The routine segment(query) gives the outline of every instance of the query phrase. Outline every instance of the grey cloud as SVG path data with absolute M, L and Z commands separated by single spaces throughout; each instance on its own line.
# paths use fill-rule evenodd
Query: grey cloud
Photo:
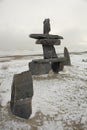
M 31 33 L 42 33 L 43 31 L 43 22 L 44 18 L 48 18 L 49 17 L 51 21 L 51 25 L 52 27 L 51 31 L 53 34 L 63 35 L 64 37 L 64 42 L 68 42 L 72 44 L 74 43 L 78 43 L 79 45 L 79 42 L 83 41 L 83 35 L 86 35 L 87 33 L 84 29 L 86 28 L 87 21 L 86 14 L 87 10 L 85 2 L 83 2 L 83 0 L 59 0 L 43 0 L 45 1 L 37 0 L 0 0 L 0 2 L 2 1 L 3 3 L 0 7 L 0 46 L 4 48 L 2 49 L 11 48 L 16 48 L 33 49 L 35 46 L 34 40 L 29 39 L 28 35 Z

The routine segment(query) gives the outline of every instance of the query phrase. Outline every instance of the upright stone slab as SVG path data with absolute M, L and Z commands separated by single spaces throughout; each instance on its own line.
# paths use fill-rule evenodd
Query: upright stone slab
M 43 22 L 43 26 L 44 24 L 43 29 L 43 33 L 45 34 L 49 34 L 50 30 L 51 30 L 50 25 L 50 19 L 48 18 L 49 19 L 45 19 Z
M 50 45 L 43 45 L 43 51 L 44 59 L 57 58 L 57 56 L 54 46 L 52 45 L 48 46 Z
M 33 87 L 32 76 L 30 71 L 27 71 L 23 72 L 19 74 L 15 74 L 13 78 L 13 81 L 11 91 L 11 100 L 10 104 L 11 110 L 13 114 L 22 118 L 26 118 L 25 119 L 29 118 L 32 112 L 32 107 L 31 105 L 33 93 Z
M 71 65 L 71 62 L 68 50 L 65 46 L 64 49 L 64 56 L 66 60 L 65 59 L 64 65 Z

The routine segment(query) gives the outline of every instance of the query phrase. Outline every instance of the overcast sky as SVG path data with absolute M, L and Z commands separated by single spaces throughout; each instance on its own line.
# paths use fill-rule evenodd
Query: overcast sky
M 77 50 L 87 50 L 87 0 L 0 0 L 0 50 L 22 49 L 26 50 L 26 49 L 30 50 L 34 50 L 37 49 L 38 51 L 38 45 L 35 45 L 35 40 L 32 39 L 28 37 L 29 34 L 34 33 L 42 33 L 43 31 L 43 20 L 46 18 L 50 18 L 51 30 L 50 34 L 56 34 L 60 35 L 64 37 L 64 39 L 61 44 L 67 47 L 72 51 L 72 49 Z

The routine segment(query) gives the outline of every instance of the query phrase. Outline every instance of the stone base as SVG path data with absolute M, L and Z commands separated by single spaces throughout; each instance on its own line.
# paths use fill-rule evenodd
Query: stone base
M 33 94 L 33 87 L 32 76 L 30 71 L 25 71 L 27 72 L 23 72 L 19 74 L 14 75 L 12 86 L 11 91 L 11 100 L 10 105 L 12 113 L 18 116 L 26 119 L 30 116 L 32 111 L 31 108 L 31 101 Z
M 54 73 L 58 73 L 58 72 L 63 70 L 64 64 L 62 63 L 66 60 L 63 58 L 54 58 L 52 59 L 43 59 L 35 60 L 29 63 L 29 68 L 33 76 L 34 75 L 37 75 L 48 74 L 52 69 Z
M 58 57 L 55 50 L 54 46 L 52 45 L 48 46 L 50 45 L 42 45 L 43 49 L 44 60 L 45 59 L 56 58 Z
M 51 65 L 51 67 L 54 73 L 58 73 L 58 72 L 63 70 L 64 66 L 65 65 L 61 62 L 53 62 Z
M 37 63 L 39 62 L 33 62 L 33 61 L 29 63 L 29 68 L 32 74 L 33 75 L 37 75 L 48 74 L 51 69 L 51 66 L 49 62 L 41 63 L 42 62 Z

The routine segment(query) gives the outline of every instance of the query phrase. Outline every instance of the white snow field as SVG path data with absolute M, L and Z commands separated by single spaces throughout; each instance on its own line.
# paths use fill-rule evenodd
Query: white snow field
M 28 70 L 28 64 L 32 59 L 36 58 L 40 58 L 41 57 L 32 56 L 24 57 L 20 58 L 16 57 L 15 58 L 9 57 L 0 58 L 0 130 L 87 130 L 87 52 L 83 52 L 85 53 L 74 53 L 70 55 L 71 59 L 72 66 L 65 66 L 63 71 L 59 72 L 59 74 L 53 74 L 52 72 L 47 75 L 37 76 L 33 76 L 34 95 L 32 101 L 32 114 L 30 118 L 28 120 L 17 117 L 11 113 L 10 108 L 10 104 L 11 90 L 11 86 L 14 73 L 15 74 Z

